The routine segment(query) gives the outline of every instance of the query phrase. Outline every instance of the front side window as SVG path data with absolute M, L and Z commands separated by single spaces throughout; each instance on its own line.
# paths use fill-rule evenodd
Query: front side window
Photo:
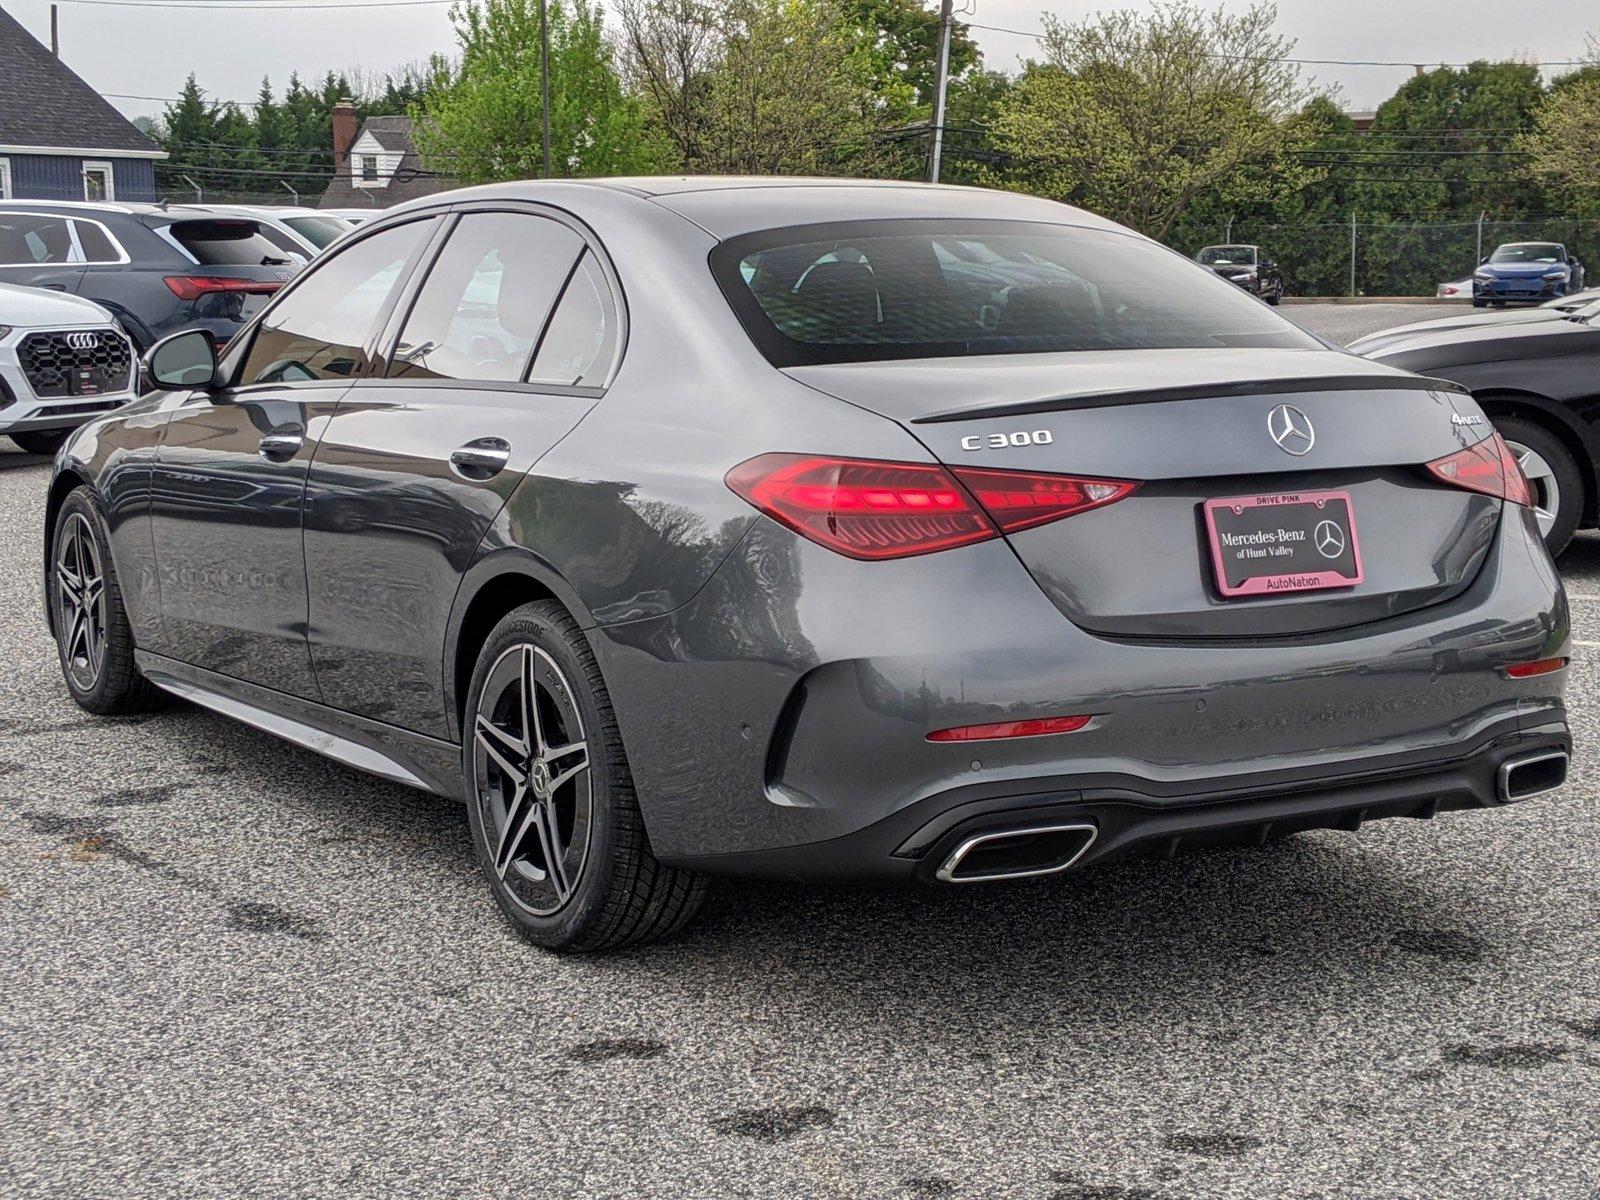
M 1258 347 L 1320 349 L 1321 343 L 1208 270 L 1136 235 L 1064 225 L 988 220 L 922 219 L 843 223 L 775 230 L 730 239 L 711 252 L 712 271 L 752 340 L 778 366 L 882 359 L 1168 348 Z
M 31 266 L 49 264 L 64 264 L 75 260 L 69 222 L 63 218 L 43 215 L 0 213 L 0 266 Z
M 348 379 L 363 373 L 368 363 L 365 348 L 375 332 L 376 322 L 399 284 L 405 269 L 435 225 L 432 220 L 421 220 L 386 229 L 321 259 L 265 317 L 237 379 L 240 384 Z
M 525 214 L 477 213 L 463 216 L 430 270 L 402 332 L 387 377 L 513 382 L 524 380 L 541 332 L 585 244 L 577 233 L 554 220 Z

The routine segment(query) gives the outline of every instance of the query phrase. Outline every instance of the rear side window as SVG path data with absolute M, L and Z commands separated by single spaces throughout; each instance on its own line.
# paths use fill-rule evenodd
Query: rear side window
M 74 224 L 84 256 L 84 261 L 91 264 L 120 262 L 122 258 L 120 251 L 103 229 L 97 224 L 77 220 Z
M 284 223 L 319 249 L 324 249 L 352 228 L 354 224 L 332 216 L 314 215 L 312 216 L 291 216 L 282 218 Z
M 752 339 L 776 366 L 852 361 L 1072 351 L 1231 347 L 1322 348 L 1319 342 L 1212 272 L 1135 235 L 1070 226 L 1022 222 L 937 219 L 848 223 L 782 229 L 730 239 L 711 252 L 712 271 Z
M 27 214 L 0 214 L 0 265 L 27 266 L 46 264 L 63 264 L 74 261 L 69 223 L 66 219 L 48 216 Z
M 525 378 L 542 331 L 585 243 L 577 233 L 554 220 L 525 214 L 481 213 L 464 215 L 429 272 L 403 330 L 388 373 L 389 378 L 516 382 Z
M 433 220 L 421 220 L 386 229 L 321 259 L 263 320 L 238 377 L 238 384 L 346 379 L 363 373 L 368 364 L 365 347 L 375 332 L 376 323 L 398 285 L 406 267 L 434 226 Z
M 618 319 L 610 287 L 592 252 L 587 251 L 570 279 L 540 343 L 528 378 L 530 382 L 576 386 L 603 386 L 614 360 L 618 333 Z
M 298 260 L 264 234 L 258 222 L 245 220 L 178 221 L 170 226 L 170 234 L 201 266 L 288 265 Z

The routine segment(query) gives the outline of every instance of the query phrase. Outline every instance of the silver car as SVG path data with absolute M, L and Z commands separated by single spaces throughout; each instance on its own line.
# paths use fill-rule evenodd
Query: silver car
M 660 937 L 688 921 L 713 874 L 916 881 L 943 887 L 1082 869 L 1110 858 L 1512 803 L 1561 785 L 1570 745 L 1563 700 L 1569 613 L 1516 464 L 1465 390 L 1330 349 L 1214 274 L 1143 237 L 1079 210 L 1010 193 L 823 179 L 638 179 L 505 184 L 447 193 L 392 209 L 339 241 L 216 357 L 204 334 L 175 334 L 147 356 L 154 395 L 77 433 L 58 460 L 46 521 L 49 611 L 67 687 L 90 712 L 126 712 L 172 693 L 386 778 L 463 799 L 490 892 L 517 930 L 544 947 L 593 950 Z

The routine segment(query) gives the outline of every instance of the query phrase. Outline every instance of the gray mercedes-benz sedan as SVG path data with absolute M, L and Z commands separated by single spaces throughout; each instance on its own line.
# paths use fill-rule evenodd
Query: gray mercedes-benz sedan
M 391 780 L 463 798 L 491 894 L 520 932 L 552 949 L 602 949 L 668 934 L 694 914 L 709 874 L 916 880 L 943 886 L 1077 869 L 1114 856 L 1501 805 L 1559 787 L 1567 770 L 1568 604 L 1529 510 L 1526 480 L 1467 392 L 1331 349 L 1203 267 L 1094 215 L 1036 198 L 964 188 L 807 179 L 661 178 L 506 184 L 452 192 L 390 210 L 338 242 L 216 356 L 205 333 L 175 334 L 146 356 L 147 397 L 78 431 L 56 459 L 44 549 L 49 618 L 71 695 L 91 713 L 127 712 L 175 694 Z

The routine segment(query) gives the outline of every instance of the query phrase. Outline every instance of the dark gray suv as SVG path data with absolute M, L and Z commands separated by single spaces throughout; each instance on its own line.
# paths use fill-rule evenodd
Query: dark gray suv
M 222 218 L 206 210 L 143 204 L 23 201 L 0 202 L 0 282 L 82 295 L 108 309 L 142 352 L 167 334 L 187 329 L 205 329 L 219 344 L 230 340 L 305 263 L 305 249 L 262 222 L 244 218 Z
M 124 712 L 175 694 L 386 778 L 463 799 L 490 891 L 518 930 L 544 947 L 597 950 L 664 935 L 690 918 L 711 874 L 969 883 L 1074 870 L 1115 856 L 1500 805 L 1559 787 L 1567 770 L 1568 604 L 1534 522 L 1525 479 L 1466 391 L 1331 350 L 1197 264 L 1086 212 L 1018 195 L 959 188 L 817 180 L 633 179 L 500 185 L 445 194 L 389 211 L 333 246 L 216 359 L 206 336 L 184 333 L 153 348 L 145 370 L 160 391 L 77 432 L 56 461 L 45 545 L 49 614 L 68 688 L 90 712 Z

